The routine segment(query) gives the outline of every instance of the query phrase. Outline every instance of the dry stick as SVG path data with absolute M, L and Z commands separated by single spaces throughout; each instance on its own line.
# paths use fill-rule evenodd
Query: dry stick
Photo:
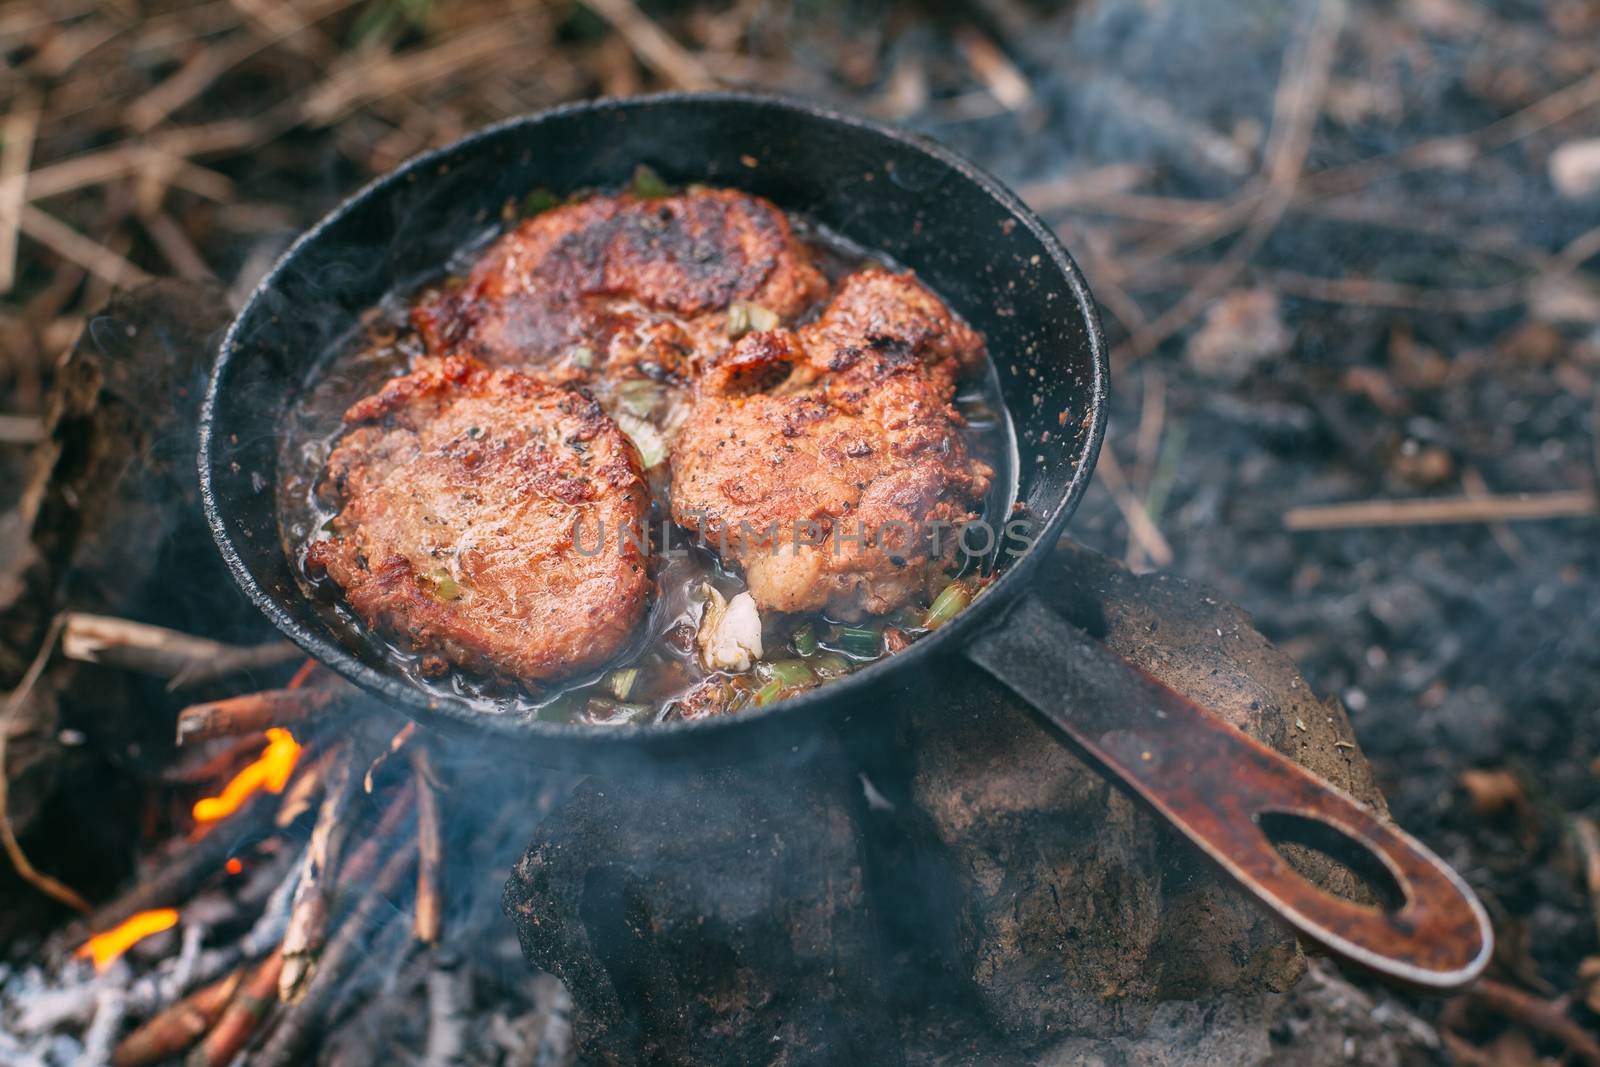
M 416 794 L 414 782 L 407 781 L 397 789 L 393 798 L 374 829 L 353 852 L 339 873 L 338 885 L 341 890 L 363 884 L 377 868 L 382 849 L 389 846 L 413 811 Z
M 627 43 L 642 63 L 675 88 L 686 90 L 702 90 L 716 87 L 716 80 L 700 61 L 650 19 L 630 0 L 583 0 L 584 4 L 610 24 Z
M 1358 191 L 1379 180 L 1435 165 L 1442 161 L 1459 157 L 1464 149 L 1492 150 L 1503 148 L 1600 103 L 1600 72 L 1595 72 L 1556 91 L 1513 114 L 1468 133 L 1431 138 L 1392 154 L 1382 155 L 1325 170 L 1302 180 L 1300 195 L 1308 197 L 1330 197 Z M 1160 259 L 1217 239 L 1249 220 L 1265 191 L 1253 187 L 1227 203 L 1217 204 L 1206 216 L 1182 232 L 1171 235 L 1123 259 L 1129 272 L 1136 274 Z
M 1171 547 L 1132 489 L 1116 458 L 1113 447 L 1108 443 L 1102 447 L 1097 471 L 1129 525 L 1130 535 L 1154 566 L 1161 567 L 1170 564 L 1174 557 Z
M 349 696 L 341 686 L 319 686 L 294 689 L 274 689 L 189 706 L 180 712 L 177 723 L 176 743 L 180 746 L 218 738 L 262 731 L 270 727 L 302 722 L 328 712 Z
M 111 1059 L 112 1067 L 145 1067 L 174 1057 L 185 1051 L 215 1026 L 243 981 L 245 969 L 240 967 L 227 976 L 190 994 L 153 1017 L 125 1038 L 116 1048 Z
M 1067 209 L 1085 203 L 1097 203 L 1100 199 L 1127 193 L 1150 176 L 1151 168 L 1144 163 L 1114 163 L 1096 167 L 1061 177 L 1023 186 L 1019 191 L 1021 196 L 1034 210 L 1042 213 Z
M 437 780 L 430 752 L 425 746 L 417 745 L 410 752 L 415 782 L 419 857 L 413 928 L 414 938 L 423 944 L 434 945 L 438 943 L 442 927 L 443 857 L 442 833 L 437 794 Z
M 174 112 L 203 92 L 218 77 L 265 46 L 264 42 L 245 36 L 201 49 L 177 71 L 133 101 L 124 111 L 123 123 L 136 134 L 148 133 Z
M 957 43 L 973 75 L 997 102 L 1008 111 L 1021 111 L 1032 104 L 1034 97 L 1031 85 L 1006 54 L 988 37 L 973 27 L 967 25 L 957 32 Z
M 351 768 L 352 752 L 350 742 L 342 744 L 342 755 L 327 771 L 324 796 L 310 840 L 282 949 L 284 961 L 278 985 L 280 999 L 290 1003 L 304 993 L 305 984 L 315 969 L 317 956 L 323 947 L 332 905 L 331 896 L 332 885 L 350 829 L 351 807 L 355 791 Z
M 1549 493 L 1405 500 L 1372 500 L 1322 506 L 1294 508 L 1283 514 L 1283 525 L 1290 530 L 1323 530 L 1347 528 L 1522 521 L 1600 515 L 1600 499 L 1591 491 L 1562 491 Z
M 31 93 L 17 99 L 0 130 L 0 198 L 0 295 L 10 292 L 15 280 L 17 237 L 24 198 L 26 177 L 29 168 L 40 112 L 38 98 Z
M 1600 825 L 1593 819 L 1583 816 L 1575 816 L 1572 822 L 1574 836 L 1582 856 L 1584 877 L 1597 930 L 1600 930 Z
M 1571 1053 L 1592 1067 L 1600 1067 L 1600 1045 L 1586 1030 L 1567 1015 L 1564 1000 L 1547 1001 L 1493 980 L 1481 979 L 1467 991 L 1466 996 L 1495 1012 L 1564 1044 Z
M 313 800 L 323 788 L 329 771 L 342 755 L 338 747 L 333 747 L 322 753 L 313 762 L 302 759 L 300 769 L 284 791 L 274 822 L 279 829 L 287 828 L 309 809 Z
M 320 965 L 299 1002 L 289 1007 L 270 1037 L 252 1062 L 252 1067 L 286 1067 L 305 1062 L 302 1053 L 321 1025 L 325 1012 L 351 968 L 357 964 L 369 930 L 378 926 L 380 912 L 396 908 L 392 897 L 400 890 L 416 859 L 415 844 L 407 844 L 391 854 L 375 880 L 329 942 Z
M 52 622 L 29 667 L 0 710 L 0 841 L 19 875 L 46 895 L 82 913 L 90 912 L 90 905 L 82 896 L 60 881 L 36 869 L 28 859 L 15 835 L 8 812 L 9 778 L 6 769 L 6 757 L 12 722 L 41 677 L 65 625 L 65 615 L 58 615 Z
M 68 612 L 61 650 L 67 658 L 171 678 L 170 688 L 196 684 L 243 671 L 268 668 L 296 659 L 300 654 L 291 642 L 279 641 L 251 647 L 234 646 L 160 627 L 109 616 Z
M 32 205 L 23 205 L 19 212 L 20 227 L 23 233 L 49 248 L 63 258 L 81 266 L 113 287 L 138 284 L 150 280 L 152 276 L 130 262 L 121 254 L 81 233 Z
M 226 1008 L 215 1025 L 186 1061 L 189 1067 L 224 1067 L 232 1062 L 261 1021 L 275 1006 L 278 980 L 283 964 L 281 948 L 257 966 Z
M 1123 366 L 1142 357 L 1194 319 L 1235 280 L 1276 227 L 1295 198 L 1328 82 L 1345 13 L 1344 0 L 1322 0 L 1304 48 L 1288 54 L 1274 105 L 1274 123 L 1264 175 L 1265 190 L 1253 209 L 1247 230 L 1182 298 L 1141 332 L 1119 345 L 1112 355 L 1113 366 Z
M 374 790 L 375 778 L 393 755 L 405 748 L 416 734 L 416 723 L 407 723 L 391 739 L 387 748 L 372 760 L 364 774 L 363 787 L 365 792 L 371 794 Z

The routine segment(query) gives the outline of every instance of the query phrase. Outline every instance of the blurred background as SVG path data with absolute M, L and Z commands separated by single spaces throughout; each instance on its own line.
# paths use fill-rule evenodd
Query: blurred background
M 1316 690 L 1341 697 L 1402 823 L 1428 841 L 1486 897 L 1501 937 L 1497 967 L 1530 993 L 1600 1009 L 1600 507 L 1600 1 L 1184 2 L 1173 0 L 648 3 L 481 0 L 8 0 L 0 23 L 0 514 L 12 507 L 49 398 L 54 367 L 113 289 L 161 275 L 217 279 L 237 302 L 295 235 L 361 184 L 414 154 L 501 118 L 595 95 L 726 87 L 793 93 L 908 126 L 966 152 L 1014 186 L 1057 230 L 1091 279 L 1115 346 L 1113 430 L 1073 536 L 1140 569 L 1162 568 L 1204 581 L 1252 612 L 1259 627 L 1299 661 Z M 1542 1044 L 1489 1018 L 1447 1025 L 1463 1062 L 1535 1062 Z

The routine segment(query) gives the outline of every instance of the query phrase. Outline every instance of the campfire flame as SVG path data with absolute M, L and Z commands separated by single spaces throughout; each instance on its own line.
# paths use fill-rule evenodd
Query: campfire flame
M 172 907 L 139 912 L 109 931 L 93 936 L 75 952 L 76 958 L 92 958 L 97 973 L 102 973 L 138 941 L 176 926 L 180 913 Z
M 299 759 L 301 748 L 287 729 L 271 728 L 266 731 L 268 745 L 259 758 L 242 769 L 227 785 L 219 796 L 202 799 L 195 803 L 191 814 L 197 823 L 209 823 L 228 817 L 260 789 L 276 794 L 283 791 Z

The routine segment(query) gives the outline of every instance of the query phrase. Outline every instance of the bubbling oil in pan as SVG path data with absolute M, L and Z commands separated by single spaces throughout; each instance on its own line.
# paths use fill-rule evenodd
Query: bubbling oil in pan
M 680 714 L 682 698 L 703 684 L 717 684 L 719 702 L 735 712 L 856 669 L 927 633 L 930 615 L 946 613 L 986 583 L 1008 548 L 1002 532 L 1017 502 L 1017 442 L 991 356 L 980 374 L 962 381 L 953 404 L 966 423 L 962 431 L 971 454 L 994 467 L 994 478 L 979 519 L 994 536 L 975 539 L 988 549 L 983 555 L 960 553 L 961 568 L 947 577 L 953 583 L 887 615 L 849 622 L 823 614 L 762 616 L 764 659 L 742 675 L 705 670 L 696 655 L 696 621 L 706 582 L 730 599 L 745 587 L 739 574 L 667 517 L 668 466 L 663 463 L 650 473 L 655 587 L 646 619 L 630 644 L 603 669 L 532 691 L 455 667 L 442 677 L 425 676 L 418 654 L 368 629 L 329 583 L 311 579 L 305 568 L 306 551 L 325 534 L 339 508 L 316 491 L 328 459 L 343 429 L 342 415 L 354 402 L 377 391 L 387 379 L 410 372 L 426 351 L 409 318 L 410 309 L 453 275 L 465 273 L 499 229 L 467 242 L 435 278 L 398 288 L 364 315 L 360 327 L 325 353 L 284 418 L 279 455 L 278 504 L 280 535 L 302 588 L 355 652 L 385 665 L 430 694 L 464 700 L 481 711 L 551 720 L 606 723 L 662 721 Z M 833 287 L 842 277 L 866 265 L 902 270 L 898 265 L 802 218 L 790 221 Z M 673 554 L 659 552 L 664 532 Z M 820 312 L 826 297 L 799 321 Z

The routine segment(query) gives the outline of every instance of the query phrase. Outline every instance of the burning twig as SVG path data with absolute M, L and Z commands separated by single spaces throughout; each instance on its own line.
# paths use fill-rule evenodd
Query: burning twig
M 276 1003 L 276 992 L 284 957 L 280 949 L 254 968 L 248 980 L 228 1004 L 215 1025 L 187 1060 L 189 1067 L 224 1067 L 232 1062 L 261 1021 Z
M 241 967 L 227 976 L 193 993 L 156 1015 L 125 1038 L 116 1048 L 111 1058 L 112 1067 L 144 1067 L 170 1059 L 185 1051 L 215 1026 L 242 983 L 245 971 Z
M 178 716 L 176 741 L 179 746 L 200 741 L 262 731 L 270 727 L 305 721 L 326 712 L 339 704 L 346 694 L 340 686 L 318 686 L 293 689 L 276 689 L 193 705 L 182 710 Z
M 301 655 L 292 643 L 281 641 L 253 647 L 234 646 L 164 628 L 113 617 L 74 612 L 67 613 L 62 645 L 63 654 L 71 659 L 141 672 L 171 679 L 171 689 L 217 679 L 242 671 L 265 668 L 291 661 Z
M 350 826 L 350 809 L 355 790 L 351 770 L 352 753 L 347 742 L 327 773 L 324 797 L 308 847 L 282 948 L 284 961 L 278 987 L 281 1000 L 293 1003 L 304 991 L 304 986 L 315 968 L 317 956 L 323 946 L 331 908 L 331 891 Z
M 85 920 L 66 931 L 65 935 L 72 940 L 84 940 L 89 931 L 110 930 L 140 912 L 171 905 L 187 899 L 205 880 L 217 874 L 230 854 L 240 842 L 250 840 L 267 825 L 270 808 L 259 795 L 239 812 L 229 826 L 229 832 L 208 834 L 168 860 L 153 873 L 121 896 L 99 907 Z
M 253 1063 L 253 1067 L 286 1067 L 303 1062 L 302 1052 L 313 1037 L 343 979 L 358 962 L 369 931 L 379 924 L 380 912 L 396 907 L 393 898 L 405 881 L 416 859 L 415 846 L 407 846 L 391 854 L 376 878 L 329 943 L 316 972 L 311 978 L 301 999 L 289 1007 Z
M 1350 528 L 1516 521 L 1600 515 L 1600 497 L 1590 491 L 1562 491 L 1536 494 L 1473 496 L 1408 500 L 1374 500 L 1290 509 L 1284 514 L 1283 525 L 1289 530 L 1324 530 Z
M 411 753 L 416 793 L 419 863 L 413 929 L 416 941 L 433 946 L 439 940 L 442 922 L 442 832 L 437 797 L 437 781 L 430 753 L 425 746 L 416 746 Z
M 364 776 L 363 785 L 364 791 L 370 795 L 374 790 L 376 776 L 392 756 L 402 750 L 416 734 L 416 723 L 407 723 L 393 736 L 387 748 L 370 763 Z

